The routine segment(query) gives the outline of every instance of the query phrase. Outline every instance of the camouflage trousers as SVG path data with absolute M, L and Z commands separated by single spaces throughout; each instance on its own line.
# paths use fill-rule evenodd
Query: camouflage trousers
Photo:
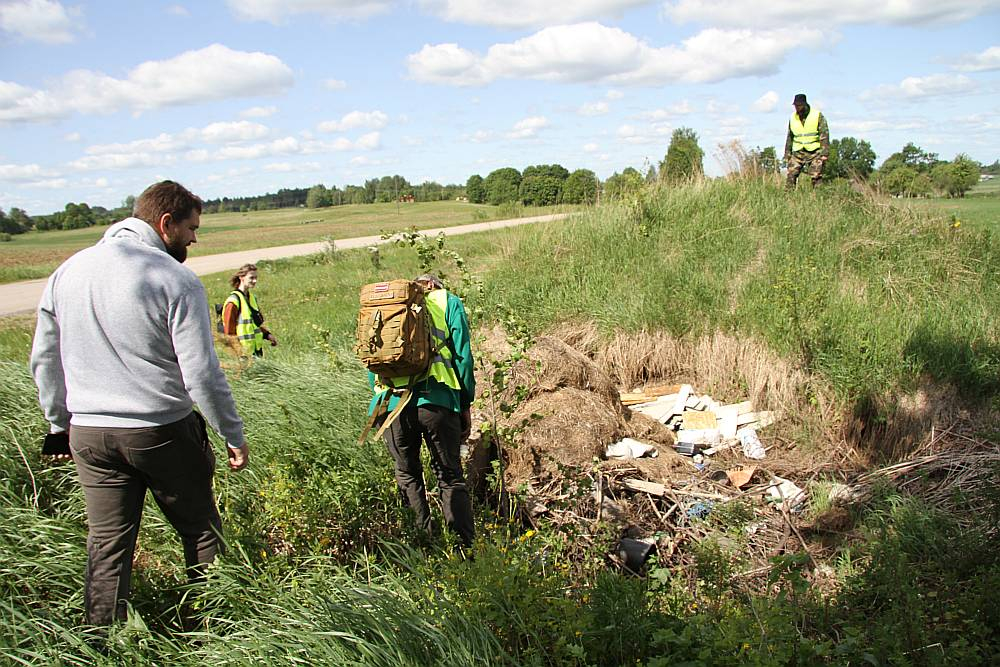
M 788 164 L 786 186 L 790 189 L 794 188 L 800 173 L 804 171 L 811 178 L 813 186 L 818 185 L 820 180 L 824 162 L 821 158 L 821 152 L 819 150 L 812 152 L 801 150 L 792 153 L 787 161 Z

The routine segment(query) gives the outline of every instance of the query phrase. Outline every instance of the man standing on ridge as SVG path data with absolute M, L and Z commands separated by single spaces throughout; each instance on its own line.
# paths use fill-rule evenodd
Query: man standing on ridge
M 415 279 L 425 290 L 425 306 L 429 315 L 434 353 L 429 367 L 411 389 L 411 398 L 383 435 L 394 464 L 396 481 L 403 500 L 416 514 L 416 524 L 427 534 L 433 533 L 420 454 L 422 440 L 426 441 L 430 455 L 430 466 L 436 477 L 446 524 L 458 537 L 464 547 L 471 546 L 475 535 L 471 501 L 462 469 L 460 448 L 471 432 L 471 404 L 475 396 L 474 358 L 471 351 L 470 330 L 464 306 L 460 298 L 446 290 L 438 276 L 424 274 Z M 399 391 L 385 385 L 373 373 L 368 374 L 375 393 L 369 407 L 370 415 L 387 392 L 392 392 L 385 408 L 391 414 L 400 400 Z M 408 386 L 410 378 L 393 378 L 395 386 Z
M 242 424 L 214 349 L 207 299 L 201 281 L 183 264 L 200 224 L 201 200 L 176 182 L 164 181 L 148 187 L 135 202 L 133 216 L 111 226 L 97 244 L 72 256 L 51 275 L 40 302 L 31 360 L 41 406 L 54 434 L 68 434 L 69 446 L 85 496 L 88 524 L 85 594 L 86 622 L 103 626 L 126 617 L 133 557 L 147 488 L 182 540 L 189 579 L 200 580 L 205 566 L 223 549 L 221 521 L 212 490 L 215 460 L 201 415 L 191 409 L 196 403 L 210 425 L 227 440 L 230 469 L 240 470 L 247 465 L 249 453 Z
M 805 94 L 800 93 L 795 95 L 793 102 L 794 111 L 790 118 L 784 151 L 784 159 L 787 165 L 787 174 L 786 187 L 791 190 L 795 187 L 799 174 L 804 170 L 811 178 L 814 187 L 819 184 L 823 167 L 829 156 L 829 131 L 826 119 L 819 110 L 809 105 Z

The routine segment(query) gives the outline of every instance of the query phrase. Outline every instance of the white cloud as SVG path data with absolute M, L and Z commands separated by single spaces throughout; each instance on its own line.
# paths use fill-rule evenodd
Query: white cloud
M 714 115 L 730 115 L 736 113 L 740 110 L 738 105 L 726 102 L 722 102 L 712 99 L 706 105 L 705 110 L 707 114 Z
M 73 113 L 109 113 L 125 108 L 137 112 L 171 106 L 196 104 L 204 101 L 273 94 L 284 91 L 294 82 L 291 70 L 277 57 L 263 53 L 234 51 L 218 43 L 195 51 L 188 51 L 168 60 L 145 62 L 133 68 L 125 79 L 118 79 L 90 70 L 73 70 L 64 75 L 47 90 L 32 90 L 15 83 L 0 81 L 0 122 L 29 122 L 66 117 Z
M 568 3 L 550 2 L 539 2 L 535 0 L 507 0 L 500 9 L 496 3 L 486 0 L 421 0 L 420 5 L 427 11 L 447 21 L 512 29 L 548 26 L 601 17 L 619 17 L 625 9 L 650 4 L 650 0 L 577 0 Z
M 0 30 L 17 35 L 26 40 L 33 40 L 51 44 L 69 43 L 75 39 L 74 32 L 77 28 L 71 19 L 70 14 L 62 4 L 54 0 L 16 0 L 12 2 L 0 2 Z
M 592 142 L 583 145 L 582 150 L 587 153 L 591 153 L 596 152 L 599 148 L 598 144 Z
M 772 90 L 765 93 L 758 98 L 751 106 L 751 110 L 755 112 L 759 112 L 763 113 L 773 111 L 779 101 L 779 97 L 778 93 Z
M 65 141 L 72 143 L 79 142 L 82 138 L 80 132 L 70 132 L 63 136 Z
M 578 114 L 586 116 L 594 116 L 607 114 L 609 111 L 609 107 L 608 102 L 600 101 L 583 104 L 578 110 Z
M 655 124 L 646 128 L 639 128 L 630 124 L 626 124 L 619 127 L 616 132 L 616 135 L 620 141 L 633 145 L 650 144 L 662 144 L 667 141 L 672 132 L 672 127 L 665 124 Z
M 218 122 L 210 124 L 199 131 L 200 139 L 210 143 L 227 143 L 253 140 L 265 137 L 269 132 L 268 128 L 261 124 L 244 120 L 236 122 Z
M 881 2 L 866 0 L 813 0 L 809 3 L 798 0 L 678 0 L 664 4 L 666 15 L 677 23 L 692 22 L 720 26 L 761 27 L 800 25 L 879 24 L 906 25 L 963 21 L 997 8 L 997 0 L 900 0 Z
M 469 142 L 476 143 L 485 143 L 496 138 L 495 132 L 484 130 L 478 130 L 472 134 L 466 137 Z
M 167 133 L 162 133 L 156 137 L 148 139 L 141 139 L 126 143 L 100 144 L 89 146 L 84 151 L 89 155 L 115 155 L 138 154 L 168 153 L 186 148 L 190 143 L 187 139 Z
M 820 46 L 827 40 L 820 31 L 812 29 L 787 29 L 760 31 L 707 29 L 684 41 L 680 46 L 652 47 L 620 29 L 591 22 L 547 28 L 514 42 L 493 44 L 483 56 L 453 44 L 427 45 L 407 58 L 409 75 L 417 81 L 454 85 L 482 85 L 498 79 L 532 79 L 566 82 L 598 82 L 622 85 L 664 85 L 672 83 L 700 83 L 721 81 L 728 78 L 775 73 L 788 52 L 796 48 Z
M 387 125 L 388 121 L 388 115 L 381 111 L 376 110 L 370 112 L 354 111 L 347 113 L 338 121 L 333 120 L 329 121 L 325 121 L 318 124 L 317 130 L 321 132 L 340 132 L 358 128 L 381 129 Z
M 171 15 L 185 18 L 190 17 L 190 13 L 188 9 L 183 6 L 178 4 L 174 4 L 167 7 L 166 12 Z
M 656 122 L 660 122 L 669 120 L 679 115 L 683 115 L 693 113 L 694 109 L 688 100 L 685 99 L 668 107 L 640 113 L 638 116 L 641 119 Z
M 102 169 L 119 169 L 123 170 L 147 167 L 162 167 L 174 164 L 177 160 L 173 155 L 157 153 L 118 153 L 94 154 L 69 162 L 68 165 L 71 169 L 79 171 L 88 171 Z
M 290 173 L 313 172 L 321 170 L 321 165 L 317 162 L 296 163 L 284 162 L 278 163 L 271 163 L 264 166 L 263 170 L 267 172 L 276 173 Z
M 37 164 L 27 164 L 23 165 L 11 164 L 0 164 L 0 181 L 16 183 L 24 183 L 35 182 L 43 178 L 58 176 L 58 174 Z
M 605 98 L 609 100 L 614 100 L 621 99 L 624 95 L 624 93 L 618 90 L 613 89 L 606 91 Z
M 350 159 L 349 164 L 357 166 L 381 166 L 395 164 L 395 161 L 389 160 L 374 159 L 368 156 L 362 155 L 360 156 L 356 156 Z
M 277 112 L 277 106 L 256 106 L 247 109 L 239 113 L 240 118 L 263 118 L 271 116 Z
M 519 139 L 530 138 L 536 136 L 539 130 L 549 125 L 548 121 L 545 117 L 539 116 L 533 116 L 521 120 L 516 123 L 511 131 L 506 134 L 506 137 L 512 139 Z
M 926 121 L 895 117 L 891 120 L 873 119 L 869 118 L 862 120 L 838 119 L 834 123 L 838 134 L 849 133 L 862 135 L 874 133 L 920 130 L 925 129 L 929 126 Z
M 329 90 L 342 90 L 347 88 L 347 84 L 345 81 L 337 79 L 326 79 L 323 83 L 324 87 Z
M 900 99 L 915 99 L 967 93 L 976 89 L 978 85 L 971 79 L 965 75 L 936 74 L 923 77 L 907 77 L 898 84 L 886 84 L 863 92 L 859 97 L 863 100 L 871 100 L 889 102 Z
M 320 15 L 332 21 L 362 19 L 385 12 L 394 5 L 388 0 L 226 0 L 230 8 L 239 18 L 254 21 L 264 21 L 276 24 L 284 23 L 293 16 L 311 14 Z
M 966 56 L 956 65 L 955 69 L 962 71 L 974 72 L 1000 70 L 1000 46 L 992 46 L 980 53 Z
M 23 183 L 21 187 L 57 190 L 62 190 L 67 188 L 69 184 L 68 180 L 64 178 L 54 178 L 52 179 L 44 179 L 37 181 Z

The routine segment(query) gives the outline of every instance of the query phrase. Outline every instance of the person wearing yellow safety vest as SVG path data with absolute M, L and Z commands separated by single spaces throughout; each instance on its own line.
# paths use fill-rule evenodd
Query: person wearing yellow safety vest
M 787 165 L 786 188 L 791 189 L 795 187 L 799 174 L 804 170 L 811 177 L 814 188 L 820 182 L 823 167 L 829 156 L 829 131 L 826 119 L 819 110 L 809 105 L 805 94 L 796 94 L 793 101 L 794 111 L 789 122 L 784 153 L 784 159 Z
M 223 333 L 237 338 L 244 356 L 263 356 L 264 340 L 270 341 L 271 346 L 277 346 L 277 341 L 273 334 L 263 325 L 264 319 L 258 306 L 256 298 L 251 289 L 257 285 L 257 267 L 252 264 L 245 264 L 229 280 L 234 289 L 225 302 L 222 313 Z
M 409 400 L 383 435 L 387 449 L 394 462 L 394 472 L 402 502 L 415 512 L 417 526 L 429 536 L 433 533 L 420 454 L 422 440 L 426 441 L 430 456 L 430 466 L 437 480 L 446 526 L 457 535 L 463 547 L 471 546 L 475 535 L 471 503 L 461 464 L 460 448 L 471 432 L 471 404 L 475 396 L 474 360 L 471 349 L 470 330 L 464 306 L 460 298 L 446 290 L 438 276 L 424 274 L 415 279 L 425 290 L 425 307 L 430 317 L 432 340 L 435 351 L 430 367 L 417 378 L 385 378 L 394 387 L 412 386 Z M 390 391 L 385 409 L 391 414 L 400 399 L 399 393 L 369 371 L 369 382 L 375 393 L 368 410 L 370 416 Z

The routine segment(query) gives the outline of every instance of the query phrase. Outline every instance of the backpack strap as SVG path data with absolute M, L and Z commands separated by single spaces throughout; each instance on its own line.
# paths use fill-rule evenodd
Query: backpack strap
M 371 430 L 380 417 L 386 416 L 384 420 L 376 432 L 374 438 L 380 437 L 389 426 L 396 420 L 403 410 L 408 404 L 412 396 L 412 384 L 403 391 L 395 408 L 389 413 L 387 407 L 391 396 L 393 392 L 389 390 L 383 393 L 374 407 L 370 416 L 359 438 L 358 443 L 360 445 L 364 443 L 367 435 Z

